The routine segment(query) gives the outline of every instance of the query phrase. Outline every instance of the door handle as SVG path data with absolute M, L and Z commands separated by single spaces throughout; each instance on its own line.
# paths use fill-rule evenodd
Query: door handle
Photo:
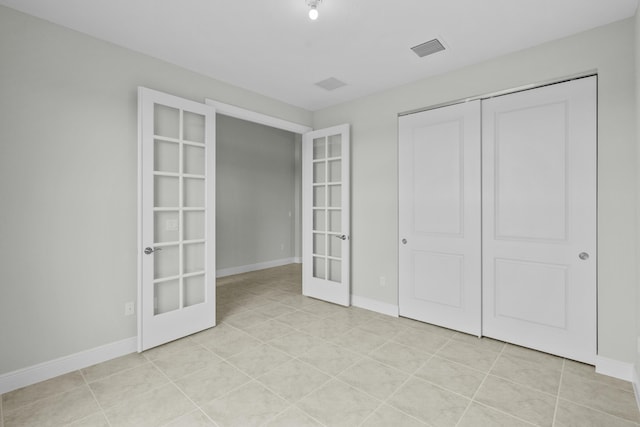
M 589 254 L 586 252 L 581 252 L 578 256 L 581 260 L 585 260 L 589 259 Z
M 148 247 L 147 246 L 144 250 L 144 254 L 149 255 L 153 253 L 154 252 L 163 250 L 161 249 L 163 248 Z
M 347 236 L 343 234 L 344 235 L 335 235 L 333 236 L 339 239 L 344 241 L 348 239 L 348 236 Z

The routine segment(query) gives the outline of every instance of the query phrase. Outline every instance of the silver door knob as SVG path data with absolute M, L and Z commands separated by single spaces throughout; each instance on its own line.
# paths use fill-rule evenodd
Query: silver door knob
M 335 235 L 333 236 L 339 239 L 344 241 L 347 240 L 348 237 L 345 235 Z
M 407 243 L 407 239 L 404 238 L 401 240 L 402 244 L 406 245 Z
M 578 256 L 581 260 L 587 260 L 589 258 L 589 254 L 585 252 L 581 252 Z
M 148 255 L 153 253 L 153 252 L 162 250 L 162 248 L 158 248 L 146 247 L 144 250 L 144 254 Z

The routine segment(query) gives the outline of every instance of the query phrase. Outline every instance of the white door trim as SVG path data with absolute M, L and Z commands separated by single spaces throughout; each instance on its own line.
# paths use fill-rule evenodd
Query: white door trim
M 311 127 L 260 113 L 211 99 L 207 98 L 205 100 L 205 104 L 215 107 L 217 114 L 221 114 L 259 124 L 265 125 L 279 129 L 289 131 L 298 134 L 303 134 L 313 130 Z

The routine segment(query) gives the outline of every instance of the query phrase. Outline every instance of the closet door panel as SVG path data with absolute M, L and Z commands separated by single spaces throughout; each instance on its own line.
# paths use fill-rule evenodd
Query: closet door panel
M 483 193 L 483 335 L 589 363 L 595 363 L 596 348 L 596 80 L 592 77 L 498 97 L 483 101 L 482 113 Z
M 481 308 L 480 207 L 480 101 L 474 101 L 401 117 L 399 121 L 399 257 L 399 315 L 473 334 L 480 335 Z

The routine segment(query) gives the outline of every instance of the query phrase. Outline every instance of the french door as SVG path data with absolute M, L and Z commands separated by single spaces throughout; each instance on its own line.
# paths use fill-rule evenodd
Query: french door
M 474 101 L 401 117 L 399 123 L 399 234 L 401 238 L 399 249 L 399 315 L 477 335 L 481 334 L 481 292 L 480 163 L 480 101 Z
M 482 335 L 593 364 L 596 354 L 596 187 L 596 123 L 596 77 L 589 77 L 478 101 L 450 106 L 402 117 L 399 123 L 400 208 L 399 279 L 399 308 L 402 315 L 477 335 Z
M 303 294 L 309 296 L 345 306 L 350 306 L 350 148 L 349 125 L 341 125 L 335 127 L 309 132 L 303 135 L 302 161 L 303 175 Z
M 138 96 L 139 110 L 139 243 L 138 350 L 142 351 L 213 326 L 216 322 L 215 299 L 215 110 L 209 106 L 145 88 L 139 88 Z

